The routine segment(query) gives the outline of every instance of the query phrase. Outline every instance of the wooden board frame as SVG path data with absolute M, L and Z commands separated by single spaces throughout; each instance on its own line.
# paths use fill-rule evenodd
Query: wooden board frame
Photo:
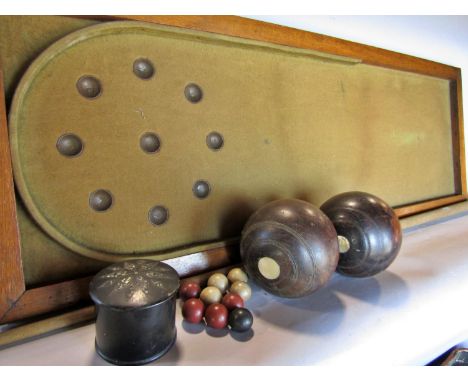
M 81 16 L 90 19 L 97 19 L 101 21 L 120 20 L 135 20 L 196 30 L 261 41 L 360 59 L 364 63 L 372 65 L 432 76 L 450 81 L 450 86 L 455 194 L 406 206 L 396 206 L 396 212 L 401 218 L 462 201 L 467 200 L 462 102 L 461 70 L 458 68 L 403 54 L 318 34 L 235 16 Z M 12 322 L 67 308 L 88 299 L 88 285 L 90 277 L 81 278 L 30 289 L 26 288 L 22 267 L 20 240 L 16 210 L 16 205 L 7 124 L 4 89 L 0 69 L 0 275 L 0 324 Z M 188 277 L 233 264 L 238 261 L 238 251 L 236 244 L 197 253 L 165 261 L 175 267 L 182 277 Z

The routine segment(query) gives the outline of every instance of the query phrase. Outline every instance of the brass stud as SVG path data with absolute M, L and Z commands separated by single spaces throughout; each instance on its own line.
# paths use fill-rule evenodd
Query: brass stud
M 89 199 L 89 204 L 92 209 L 98 212 L 102 212 L 107 210 L 112 206 L 113 202 L 113 198 L 110 192 L 106 190 L 100 189 L 91 193 Z
M 97 97 L 101 94 L 101 85 L 99 80 L 95 77 L 88 75 L 86 75 L 79 78 L 76 84 L 77 89 L 80 94 L 84 97 L 89 99 L 93 99 Z
M 69 133 L 71 134 L 65 134 L 59 137 L 56 144 L 56 147 L 60 154 L 69 157 L 73 157 L 77 156 L 82 152 L 83 148 L 83 144 L 80 138 L 77 135 Z
M 207 135 L 206 139 L 206 143 L 208 147 L 212 150 L 216 151 L 221 149 L 224 143 L 224 141 L 223 137 L 220 133 L 216 132 L 212 132 Z
M 148 217 L 148 218 L 151 224 L 156 225 L 160 225 L 164 224 L 168 220 L 169 214 L 167 208 L 161 205 L 158 205 L 153 207 L 149 210 Z
M 197 198 L 202 199 L 206 198 L 209 194 L 211 190 L 209 183 L 203 180 L 199 180 L 194 183 L 194 184 L 192 189 L 193 193 Z
M 135 75 L 141 79 L 146 80 L 151 78 L 154 74 L 155 70 L 153 65 L 151 61 L 145 58 L 139 58 L 134 61 L 133 66 L 133 71 Z
M 140 139 L 140 146 L 143 151 L 149 154 L 153 154 L 159 151 L 161 144 L 160 140 L 158 135 L 154 133 L 149 132 L 144 134 L 143 134 Z
M 191 83 L 186 86 L 184 92 L 186 98 L 189 102 L 193 103 L 197 103 L 202 100 L 203 94 L 202 89 L 196 84 Z

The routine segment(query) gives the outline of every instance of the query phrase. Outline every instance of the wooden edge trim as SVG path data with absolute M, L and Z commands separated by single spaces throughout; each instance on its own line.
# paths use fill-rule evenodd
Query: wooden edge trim
M 89 300 L 89 286 L 92 276 L 62 282 L 26 290 L 22 296 L 0 320 L 0 324 L 8 323 L 23 319 L 32 317 L 54 311 L 61 310 L 70 307 L 79 302 Z M 238 246 L 235 244 L 229 246 L 217 248 L 180 257 L 162 261 L 175 268 L 181 278 L 189 277 L 195 275 L 224 267 L 240 261 L 238 254 Z
M 320 34 L 237 16 L 205 16 L 201 15 L 187 16 L 146 15 L 142 16 L 132 15 L 121 15 L 117 16 L 78 16 L 84 18 L 105 21 L 127 20 L 140 21 L 184 28 L 207 32 L 217 33 L 241 38 L 257 40 L 304 49 L 309 49 L 362 60 L 363 63 L 411 72 L 453 80 L 457 80 L 458 68 L 405 54 Z
M 7 323 L 47 313 L 56 310 L 61 310 L 72 306 L 81 301 L 89 299 L 88 294 L 88 287 L 92 277 L 85 277 L 27 290 L 8 312 L 1 318 L 0 323 Z
M 3 73 L 0 68 L 0 223 L 0 318 L 15 304 L 25 290 L 25 287 L 20 250 L 20 240 L 17 219 L 13 177 L 8 133 L 6 112 L 5 97 L 3 83 Z
M 16 327 L 0 334 L 0 348 L 22 341 L 36 338 L 39 336 L 82 323 L 93 320 L 95 317 L 95 310 L 94 306 L 88 306 L 64 314 Z
M 466 163 L 465 151 L 464 134 L 464 124 L 463 107 L 462 86 L 462 82 L 461 71 L 459 68 L 456 83 L 456 94 L 453 96 L 456 97 L 456 101 L 457 108 L 455 112 L 456 113 L 456 117 L 452 119 L 452 123 L 455 123 L 454 120 L 455 119 L 457 123 L 456 127 L 458 135 L 458 142 L 455 142 L 455 145 L 458 145 L 459 156 L 458 160 L 459 160 L 460 189 L 459 190 L 462 195 L 467 195 Z
M 463 119 L 462 104 L 461 81 L 461 71 L 459 71 L 457 79 L 450 81 L 450 98 L 451 120 L 452 142 L 452 152 L 455 193 L 457 194 L 466 194 L 466 172 L 465 153 L 464 142 Z
M 413 205 L 397 207 L 394 209 L 398 217 L 401 218 L 405 217 L 426 211 L 434 209 L 464 201 L 468 199 L 467 195 L 453 195 L 455 196 L 450 196 L 439 199 L 432 200 L 419 203 Z

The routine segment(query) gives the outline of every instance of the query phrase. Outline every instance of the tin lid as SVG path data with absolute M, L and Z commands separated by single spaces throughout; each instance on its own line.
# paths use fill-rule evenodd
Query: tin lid
M 153 305 L 165 300 L 173 295 L 179 287 L 179 277 L 176 271 L 170 266 L 164 263 L 158 261 L 142 259 L 125 261 L 113 264 L 100 271 L 91 281 L 89 289 L 91 297 L 96 304 L 101 305 L 118 308 L 140 308 Z

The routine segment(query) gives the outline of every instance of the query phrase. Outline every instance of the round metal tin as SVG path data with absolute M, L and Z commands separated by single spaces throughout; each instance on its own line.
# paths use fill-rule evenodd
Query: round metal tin
M 97 314 L 96 321 L 96 336 L 95 345 L 97 353 L 108 362 L 119 365 L 138 365 L 148 363 L 159 358 L 169 351 L 176 339 L 175 316 L 175 310 L 176 294 L 179 287 L 179 278 L 177 272 L 170 266 L 161 262 L 143 259 L 138 259 L 121 262 L 111 265 L 97 274 L 90 283 L 90 295 L 96 305 Z

